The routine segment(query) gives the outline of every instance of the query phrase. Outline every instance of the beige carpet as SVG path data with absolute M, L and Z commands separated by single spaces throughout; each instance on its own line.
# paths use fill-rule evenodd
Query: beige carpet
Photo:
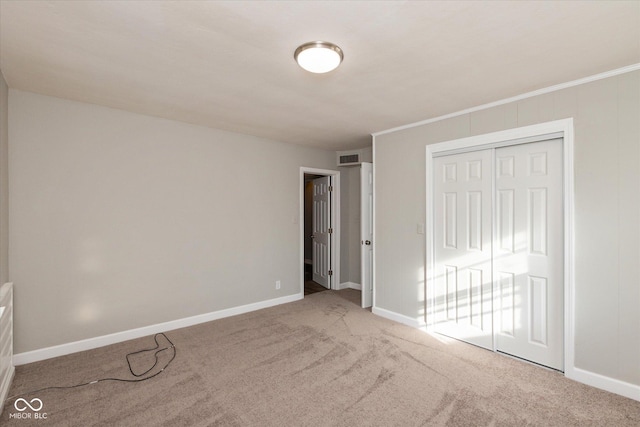
M 153 379 L 135 384 L 104 382 L 80 388 L 42 392 L 25 397 L 42 399 L 46 420 L 9 419 L 10 414 L 16 412 L 11 401 L 7 403 L 0 419 L 1 425 L 144 426 L 207 426 L 212 425 L 263 426 L 490 426 L 640 426 L 640 403 L 568 380 L 558 373 L 458 342 L 447 343 L 419 331 L 376 316 L 340 296 L 355 297 L 347 290 L 322 292 L 308 296 L 301 301 L 166 333 L 177 347 L 177 356 L 169 368 Z M 69 385 L 111 376 L 130 378 L 125 358 L 126 353 L 153 346 L 153 337 L 147 337 L 94 350 L 18 367 L 10 395 L 50 385 Z M 136 360 L 141 370 L 153 360 Z

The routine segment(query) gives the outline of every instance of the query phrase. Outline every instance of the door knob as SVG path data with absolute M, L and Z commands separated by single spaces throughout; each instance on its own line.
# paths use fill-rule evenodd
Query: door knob
M 367 240 L 364 241 L 365 245 L 371 245 L 371 241 Z

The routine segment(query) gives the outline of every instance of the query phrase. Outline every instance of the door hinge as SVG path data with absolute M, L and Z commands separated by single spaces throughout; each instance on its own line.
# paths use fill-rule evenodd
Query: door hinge
M 331 270 L 329 270 L 328 275 L 331 276 L 333 275 L 333 271 Z
M 332 234 L 333 232 L 333 228 L 329 228 L 328 231 L 329 234 Z
M 333 191 L 333 186 L 329 186 L 328 191 L 331 191 L 329 192 Z

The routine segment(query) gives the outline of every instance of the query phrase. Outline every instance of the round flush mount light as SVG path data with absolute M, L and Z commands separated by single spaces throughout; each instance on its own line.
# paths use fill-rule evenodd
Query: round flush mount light
M 304 69 L 313 73 L 326 73 L 333 70 L 339 66 L 343 59 L 343 51 L 335 44 L 323 41 L 314 41 L 303 44 L 295 50 L 294 57 L 298 64 Z

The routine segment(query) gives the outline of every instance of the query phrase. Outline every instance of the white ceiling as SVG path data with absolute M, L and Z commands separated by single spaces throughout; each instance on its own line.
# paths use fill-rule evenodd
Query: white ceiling
M 357 148 L 370 144 L 370 133 L 442 115 L 640 62 L 640 1 L 404 2 L 196 1 L 0 1 L 0 66 L 10 88 L 92 103 L 293 143 L 333 149 Z M 297 45 L 314 40 L 326 40 L 338 44 L 344 50 L 345 60 L 337 70 L 321 76 L 304 72 L 292 59 Z

